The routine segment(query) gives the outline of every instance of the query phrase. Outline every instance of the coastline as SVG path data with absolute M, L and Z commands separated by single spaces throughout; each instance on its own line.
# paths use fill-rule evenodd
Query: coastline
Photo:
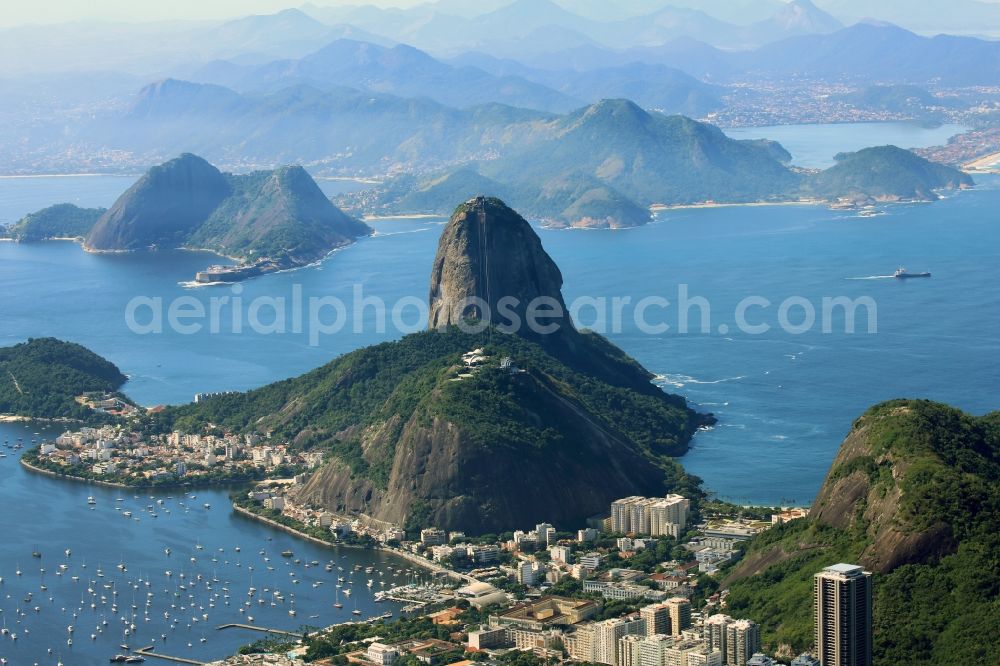
M 443 218 L 447 219 L 447 215 L 424 213 L 415 213 L 411 214 L 376 215 L 364 215 L 361 219 L 364 221 L 383 221 L 407 219 L 439 219 Z
M 52 174 L 8 174 L 0 175 L 0 180 L 27 179 L 50 178 L 67 178 L 90 177 L 139 177 L 143 174 L 102 173 L 74 173 L 62 174 L 54 173 Z
M 49 423 L 84 423 L 84 421 L 62 417 L 54 418 L 33 417 L 20 415 L 4 414 L 0 414 L 0 423 L 18 423 L 35 421 Z
M 124 484 L 85 478 L 66 474 L 62 474 L 35 466 L 25 460 L 23 456 L 18 460 L 22 466 L 31 472 L 58 479 L 64 479 L 79 483 L 95 485 L 123 489 L 133 488 L 138 489 L 142 486 L 129 486 Z
M 828 205 L 833 202 L 821 199 L 798 199 L 800 200 L 777 201 L 735 202 L 705 202 L 686 204 L 653 204 L 648 209 L 653 213 L 671 210 L 696 209 L 705 209 L 739 207 L 797 206 L 817 206 Z
M 244 479 L 225 481 L 214 483 L 199 483 L 195 481 L 155 484 L 128 484 L 98 479 L 94 479 L 61 473 L 38 467 L 26 461 L 22 455 L 19 461 L 22 466 L 32 472 L 58 479 L 81 483 L 121 489 L 140 490 L 179 488 L 200 489 L 214 489 L 239 486 L 259 482 L 255 480 Z
M 977 158 L 962 165 L 961 169 L 967 173 L 973 174 L 996 173 L 1000 166 L 1000 152 L 994 152 Z
M 432 562 L 413 554 L 379 545 L 370 547 L 327 541 L 305 533 L 295 528 L 260 515 L 251 510 L 232 502 L 232 507 L 235 513 L 249 519 L 258 521 L 271 527 L 316 544 L 331 548 L 352 548 L 362 550 L 380 550 L 406 560 L 415 565 L 420 566 L 434 573 L 441 573 L 464 580 L 471 580 L 471 578 L 437 565 Z

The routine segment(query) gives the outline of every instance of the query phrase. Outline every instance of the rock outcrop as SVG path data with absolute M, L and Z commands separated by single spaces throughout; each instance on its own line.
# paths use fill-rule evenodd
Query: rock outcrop
M 160 245 L 181 246 L 188 236 L 201 225 L 232 191 L 230 184 L 221 172 L 202 158 L 191 154 L 184 155 L 152 168 L 127 190 L 99 220 L 91 231 L 85 243 L 85 248 L 97 251 L 133 251 Z
M 536 339 L 546 335 L 545 329 L 555 334 L 574 330 L 561 291 L 563 280 L 560 270 L 542 247 L 540 239 L 528 222 L 498 199 L 477 197 L 458 207 L 442 233 L 432 269 L 429 300 L 429 327 L 434 328 L 459 324 L 468 319 L 487 321 L 501 328 Z M 532 308 L 545 308 L 547 317 L 528 316 Z M 542 326 L 531 325 L 531 320 Z

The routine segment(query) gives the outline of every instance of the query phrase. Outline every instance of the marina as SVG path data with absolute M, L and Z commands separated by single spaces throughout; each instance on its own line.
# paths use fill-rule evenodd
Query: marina
M 344 547 L 332 547 L 301 539 L 229 510 L 228 492 L 219 489 L 138 491 L 68 482 L 28 472 L 12 456 L 0 461 L 0 501 L 6 506 L 31 506 L 31 521 L 6 520 L 6 538 L 0 544 L 0 656 L 10 664 L 105 663 L 117 655 L 184 664 L 200 664 L 227 656 L 262 635 L 300 637 L 305 626 L 318 627 L 399 617 L 410 603 L 375 599 L 380 590 L 428 583 L 431 574 L 388 552 Z M 22 441 L 23 447 L 59 428 L 29 423 L 4 423 L 0 425 L 0 445 Z

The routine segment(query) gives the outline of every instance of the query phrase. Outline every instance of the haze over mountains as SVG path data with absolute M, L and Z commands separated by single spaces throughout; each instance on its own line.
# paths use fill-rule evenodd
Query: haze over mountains
M 523 178 L 511 179 L 513 154 L 535 150 L 551 128 L 605 100 L 628 100 L 641 109 L 727 125 L 788 123 L 781 115 L 791 110 L 794 122 L 829 122 L 824 107 L 843 110 L 833 121 L 856 118 L 853 110 L 877 120 L 900 118 L 923 122 L 974 122 L 1000 114 L 1000 101 L 991 86 L 1000 79 L 1000 42 L 953 36 L 924 37 L 890 24 L 867 22 L 848 24 L 813 0 L 749 2 L 632 0 L 614 11 L 591 0 L 495 0 L 474 4 L 448 0 L 403 9 L 315 4 L 220 22 L 181 21 L 130 25 L 97 22 L 12 28 L 0 32 L 0 78 L 5 65 L 16 74 L 0 80 L 7 103 L 0 111 L 0 170 L 17 173 L 144 170 L 181 152 L 193 152 L 235 172 L 299 163 L 320 174 L 383 176 L 403 173 L 417 176 L 412 201 L 427 200 L 427 176 L 441 180 L 433 186 L 464 193 L 471 184 L 514 187 L 515 201 L 529 212 L 575 210 L 579 201 L 597 202 L 635 221 L 650 201 L 681 199 L 674 190 L 652 197 L 615 182 L 559 171 L 538 175 L 530 201 L 525 202 Z M 626 113 L 593 138 L 595 154 L 611 155 L 606 142 L 622 140 L 631 130 Z M 635 151 L 615 157 L 626 164 L 646 147 L 625 140 Z M 788 194 L 789 188 L 774 183 L 756 192 Z M 702 165 L 710 169 L 719 166 L 711 155 Z

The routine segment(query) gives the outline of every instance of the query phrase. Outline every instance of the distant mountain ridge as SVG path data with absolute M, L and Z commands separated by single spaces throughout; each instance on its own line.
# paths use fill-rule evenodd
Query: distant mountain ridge
M 954 86 L 993 85 L 1000 75 L 1000 42 L 970 37 L 946 35 L 922 36 L 889 23 L 862 22 L 835 31 L 791 36 L 753 48 L 723 49 L 691 34 L 681 35 L 654 45 L 634 45 L 621 50 L 598 46 L 542 50 L 520 59 L 527 65 L 555 69 L 595 69 L 638 62 L 671 66 L 703 79 L 719 82 L 758 77 L 804 76 L 818 80 L 871 84 L 906 84 Z
M 423 178 L 405 177 L 384 184 L 373 212 L 444 212 L 454 196 L 503 195 L 528 214 L 555 226 L 620 228 L 642 225 L 650 220 L 650 207 L 656 204 L 740 203 L 808 199 L 831 201 L 847 198 L 856 201 L 937 200 L 935 190 L 971 187 L 970 177 L 952 168 L 934 164 L 910 152 L 894 147 L 871 148 L 844 157 L 838 165 L 820 173 L 805 173 L 787 166 L 792 157 L 777 142 L 732 140 L 716 127 L 684 117 L 651 113 L 626 100 L 605 100 L 572 113 L 526 125 L 519 140 L 493 159 L 438 172 Z
M 426 97 L 449 106 L 463 108 L 489 103 L 498 103 L 550 111 L 566 111 L 579 104 L 576 99 L 536 83 L 514 76 L 495 76 L 475 68 L 450 66 L 413 47 L 400 45 L 389 48 L 365 42 L 340 39 L 298 60 L 280 60 L 257 66 L 242 66 L 216 62 L 195 72 L 192 78 L 199 82 L 220 84 L 241 91 L 272 91 L 300 83 L 324 89 L 331 87 L 348 87 L 404 97 Z
M 583 72 L 545 70 L 518 65 L 506 71 L 493 66 L 493 58 L 485 57 L 486 68 L 480 68 L 474 59 L 460 59 L 448 64 L 410 46 L 400 45 L 390 48 L 352 40 L 338 40 L 298 60 L 280 60 L 260 65 L 242 66 L 222 61 L 210 63 L 192 74 L 191 79 L 196 82 L 224 86 L 240 92 L 270 92 L 300 84 L 327 90 L 345 87 L 410 98 L 425 97 L 452 107 L 465 108 L 488 103 L 497 103 L 543 111 L 566 112 L 605 98 L 628 97 L 644 107 L 694 116 L 703 116 L 722 107 L 722 89 L 700 81 L 678 70 L 659 65 L 633 63 Z
M 203 159 L 191 154 L 183 155 L 151 169 L 126 192 L 98 220 L 85 241 L 84 248 L 94 251 L 131 251 L 157 247 L 196 247 L 251 261 L 267 258 L 292 266 L 311 262 L 371 231 L 366 225 L 344 214 L 330 202 L 302 167 L 294 166 L 240 175 L 224 174 Z
M 694 3 L 650 4 L 629 15 L 619 13 L 589 18 L 550 0 L 515 0 L 471 16 L 460 16 L 430 3 L 407 9 L 333 8 L 305 7 L 309 14 L 329 23 L 346 23 L 444 55 L 470 50 L 478 50 L 502 57 L 516 57 L 518 53 L 537 48 L 539 41 L 547 31 L 564 47 L 589 43 L 609 48 L 624 48 L 635 45 L 656 45 L 680 37 L 688 37 L 727 47 L 748 47 L 795 35 L 834 30 L 841 25 L 837 20 L 807 0 L 796 0 L 788 5 L 773 3 L 764 11 L 745 12 L 742 16 L 753 16 L 755 20 L 744 23 L 731 22 L 696 7 Z M 521 40 L 526 35 L 535 35 L 533 40 Z

